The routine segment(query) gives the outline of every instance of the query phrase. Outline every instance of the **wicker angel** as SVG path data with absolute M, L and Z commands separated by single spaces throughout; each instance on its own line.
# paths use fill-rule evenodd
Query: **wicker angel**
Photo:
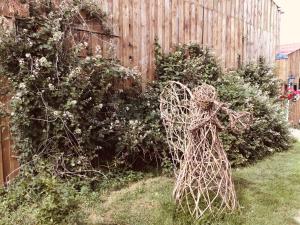
M 221 141 L 218 135 L 220 131 L 228 128 L 236 132 L 241 132 L 249 126 L 252 118 L 248 112 L 236 112 L 230 109 L 228 105 L 219 101 L 214 87 L 204 84 L 192 90 L 179 82 L 171 81 L 165 86 L 160 98 L 160 106 L 161 114 L 167 134 L 167 138 L 173 161 L 176 181 L 173 193 L 175 200 L 182 208 L 187 209 L 194 217 L 199 218 L 207 211 L 213 213 L 222 212 L 226 209 L 233 210 L 237 208 L 238 204 L 235 190 L 231 175 L 231 168 Z M 228 124 L 224 127 L 218 117 L 220 114 L 228 116 Z

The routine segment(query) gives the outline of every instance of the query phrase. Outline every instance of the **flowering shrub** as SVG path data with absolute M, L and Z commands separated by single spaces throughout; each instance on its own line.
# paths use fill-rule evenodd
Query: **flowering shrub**
M 64 2 L 57 8 L 48 4 L 31 3 L 31 17 L 21 20 L 17 20 L 15 31 L 1 33 L 0 51 L 1 67 L 1 75 L 9 80 L 13 90 L 11 103 L 12 107 L 11 118 L 16 145 L 21 165 L 31 164 L 32 171 L 37 160 L 47 160 L 57 175 L 64 176 L 82 175 L 91 172 L 97 164 L 105 165 L 116 158 L 121 158 L 124 154 L 116 151 L 125 149 L 122 139 L 134 142 L 135 139 L 126 137 L 127 131 L 140 133 L 136 138 L 145 135 L 138 121 L 133 123 L 129 116 L 131 108 L 130 101 L 139 96 L 140 88 L 136 73 L 119 65 L 116 61 L 104 58 L 99 54 L 94 56 L 80 57 L 84 43 L 78 43 L 70 47 L 72 35 L 72 27 L 78 20 L 82 11 L 89 12 L 89 16 L 99 21 L 104 26 L 105 17 L 99 8 L 83 1 L 72 1 L 68 3 Z M 123 84 L 130 82 L 133 86 L 125 88 Z M 135 125 L 139 130 L 133 129 Z M 129 146 L 134 149 L 134 144 Z M 138 118 L 133 118 L 135 122 Z

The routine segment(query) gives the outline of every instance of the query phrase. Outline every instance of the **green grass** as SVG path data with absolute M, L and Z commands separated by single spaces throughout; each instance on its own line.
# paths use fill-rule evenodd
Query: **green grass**
M 295 225 L 294 217 L 300 214 L 300 144 L 298 143 L 290 152 L 279 153 L 255 165 L 245 168 L 234 170 L 234 178 L 241 208 L 240 210 L 232 214 L 228 214 L 218 218 L 207 219 L 193 224 L 190 217 L 176 212 L 176 207 L 171 196 L 173 185 L 172 179 L 165 177 L 148 178 L 118 191 L 111 192 L 101 199 L 99 199 L 99 203 L 93 203 L 93 206 L 86 209 L 90 215 L 88 219 L 90 224 L 114 225 L 176 225 L 184 224 L 237 225 Z

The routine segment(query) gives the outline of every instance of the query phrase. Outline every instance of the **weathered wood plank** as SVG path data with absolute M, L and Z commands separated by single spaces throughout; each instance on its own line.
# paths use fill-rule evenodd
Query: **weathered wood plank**
M 172 0 L 171 4 L 172 4 L 171 8 L 172 13 L 171 20 L 171 49 L 173 49 L 177 44 L 178 46 L 179 40 L 179 21 L 178 12 L 179 14 L 178 5 L 178 0 Z
M 191 35 L 191 25 L 190 8 L 190 1 L 184 1 L 184 43 L 190 43 L 191 38 L 190 33 Z
M 171 38 L 171 24 L 172 20 L 171 18 L 172 16 L 171 11 L 171 7 L 170 2 L 169 0 L 165 0 L 164 4 L 165 8 L 164 13 L 165 13 L 164 22 L 164 33 L 165 33 L 164 37 L 165 42 L 164 49 L 167 54 L 170 50 Z
M 1 126 L 0 127 L 0 186 L 3 186 L 4 184 L 4 165 L 3 156 L 2 141 L 2 131 Z M 0 125 L 1 125 L 1 117 L 0 119 Z

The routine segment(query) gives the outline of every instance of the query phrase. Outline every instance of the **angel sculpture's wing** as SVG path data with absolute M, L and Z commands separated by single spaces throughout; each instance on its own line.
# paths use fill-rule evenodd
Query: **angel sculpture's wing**
M 190 118 L 190 101 L 193 97 L 191 90 L 186 86 L 179 82 L 171 81 L 170 80 L 164 88 L 160 96 L 160 110 L 163 121 L 166 130 L 168 143 L 172 155 L 173 163 L 177 164 L 181 161 L 183 154 L 190 144 L 187 137 L 189 125 Z

